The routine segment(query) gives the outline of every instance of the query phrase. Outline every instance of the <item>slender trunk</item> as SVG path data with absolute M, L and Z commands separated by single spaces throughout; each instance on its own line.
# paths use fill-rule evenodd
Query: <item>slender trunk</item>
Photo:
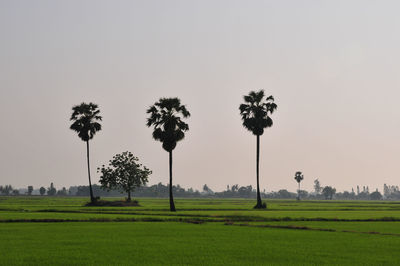
M 91 181 L 90 168 L 89 151 L 89 141 L 86 141 L 87 145 L 87 159 L 88 171 L 89 185 L 90 193 L 90 197 L 92 204 L 95 201 L 92 188 Z
M 300 182 L 298 182 L 298 200 L 300 200 Z
M 259 152 L 260 141 L 260 137 L 261 136 L 257 135 L 256 152 L 256 167 L 257 185 L 257 203 L 256 208 L 262 208 L 262 203 L 260 194 L 259 181 L 259 156 L 260 150 Z
M 128 197 L 127 202 L 131 202 L 131 191 L 128 191 Z
M 170 207 L 170 211 L 176 212 L 174 211 L 176 211 L 174 203 L 173 196 L 172 175 L 172 151 L 170 151 L 169 154 L 169 173 L 170 177 L 169 184 L 169 193 Z

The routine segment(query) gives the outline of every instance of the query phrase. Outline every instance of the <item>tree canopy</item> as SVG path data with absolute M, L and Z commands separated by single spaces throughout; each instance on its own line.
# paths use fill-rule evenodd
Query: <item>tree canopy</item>
M 109 190 L 116 189 L 122 192 L 128 193 L 128 201 L 132 200 L 131 199 L 131 194 L 137 187 L 144 186 L 148 181 L 148 177 L 152 172 L 146 167 L 139 163 L 138 164 L 139 159 L 130 152 L 127 151 L 120 154 L 115 155 L 112 160 L 109 161 L 109 166 L 105 167 L 105 165 L 97 169 L 101 174 L 100 181 L 102 188 Z
M 47 195 L 52 196 L 56 195 L 57 191 L 53 183 L 51 183 L 49 188 L 47 190 Z
M 331 187 L 332 186 L 325 186 L 322 191 L 323 196 L 324 194 L 325 199 L 332 199 L 334 194 L 336 193 L 336 189 Z
M 304 174 L 303 176 L 302 172 L 299 171 L 295 173 L 295 175 L 294 179 L 299 183 L 304 179 Z
M 73 123 L 71 124 L 70 129 L 78 133 L 78 136 L 84 141 L 88 141 L 93 138 L 96 133 L 102 129 L 101 125 L 98 121 L 102 121 L 102 117 L 99 115 L 100 111 L 97 104 L 91 103 L 88 104 L 84 103 L 79 104 L 81 105 L 77 105 L 72 108 L 73 112 L 70 119 Z
M 273 126 L 273 121 L 270 116 L 275 110 L 276 110 L 277 106 L 274 102 L 274 98 L 272 95 L 264 99 L 265 95 L 264 90 L 257 91 L 259 92 L 252 91 L 247 95 L 244 96 L 245 103 L 241 104 L 239 108 L 243 123 L 243 126 L 250 131 L 255 135 L 261 135 L 264 133 L 264 129 Z
M 177 142 L 183 139 L 185 135 L 184 131 L 185 132 L 189 130 L 189 126 L 182 119 L 191 116 L 185 105 L 181 105 L 180 98 L 162 98 L 146 111 L 150 116 L 147 120 L 147 127 L 154 126 L 153 137 L 156 140 L 161 141 L 164 149 L 169 152 L 173 150 L 176 146 Z

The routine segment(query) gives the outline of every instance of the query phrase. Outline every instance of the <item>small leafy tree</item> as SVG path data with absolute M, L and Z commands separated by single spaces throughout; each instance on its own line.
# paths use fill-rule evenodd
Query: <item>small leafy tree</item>
M 28 186 L 28 195 L 32 195 L 33 190 L 33 186 Z
M 303 198 L 307 198 L 308 196 L 308 192 L 304 190 L 300 190 L 298 193 L 298 195 L 300 199 Z
M 204 184 L 203 188 L 203 192 L 207 194 L 213 194 L 214 193 L 212 189 L 210 187 L 209 188 L 207 184 Z
M 317 196 L 318 195 L 321 193 L 322 189 L 320 182 L 318 179 L 315 179 L 314 182 L 314 190 Z
M 237 184 L 233 185 L 232 185 L 231 189 L 233 192 L 238 191 L 239 187 L 239 185 Z
M 298 195 L 297 200 L 300 200 L 300 184 L 301 182 L 304 178 L 303 174 L 301 174 L 303 173 L 299 171 L 295 173 L 295 175 L 294 179 L 297 181 L 298 185 Z
M 330 199 L 330 200 L 332 199 L 334 194 L 336 193 L 336 189 L 331 187 L 332 186 L 325 186 L 322 191 L 323 196 L 324 194 L 325 199 Z
M 49 188 L 47 190 L 47 194 L 48 196 L 52 196 L 56 195 L 57 190 L 55 189 L 57 188 L 55 188 L 53 183 L 51 183 Z
M 44 187 L 40 187 L 39 191 L 41 196 L 42 196 L 46 193 L 46 189 Z
M 57 196 L 67 196 L 68 192 L 67 194 L 67 190 L 64 186 L 62 189 L 57 191 Z
M 100 180 L 102 188 L 109 190 L 116 189 L 122 192 L 126 192 L 128 196 L 127 202 L 131 202 L 131 193 L 138 187 L 145 185 L 148 181 L 148 177 L 152 172 L 146 167 L 138 163 L 139 159 L 132 154 L 133 153 L 127 151 L 120 154 L 115 155 L 112 160 L 110 160 L 108 167 L 103 166 L 97 170 L 101 173 Z
M 376 191 L 371 193 L 370 195 L 370 199 L 373 200 L 380 200 L 382 199 L 382 195 L 377 189 Z

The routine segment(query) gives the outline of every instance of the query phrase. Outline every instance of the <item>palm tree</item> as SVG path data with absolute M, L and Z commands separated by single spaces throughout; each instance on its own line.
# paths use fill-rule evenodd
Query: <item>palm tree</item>
M 257 187 L 257 205 L 253 208 L 266 208 L 265 204 L 263 205 L 261 200 L 259 184 L 259 156 L 260 136 L 264 133 L 264 129 L 273 126 L 273 121 L 270 116 L 275 110 L 276 110 L 277 106 L 274 102 L 274 96 L 269 96 L 264 100 L 265 95 L 263 89 L 258 92 L 251 91 L 249 95 L 245 95 L 244 98 L 245 103 L 241 104 L 239 108 L 243 123 L 243 126 L 250 131 L 256 136 L 256 165 Z
M 155 140 L 162 142 L 162 146 L 169 154 L 169 178 L 170 176 L 169 187 L 170 211 L 176 211 L 173 198 L 172 173 L 172 152 L 176 146 L 177 142 L 183 139 L 185 135 L 184 132 L 189 130 L 189 126 L 182 119 L 190 116 L 190 115 L 185 106 L 180 104 L 180 99 L 176 98 L 162 98 L 146 111 L 150 116 L 147 120 L 147 126 L 149 127 L 153 126 L 154 130 L 152 135 Z
M 98 105 L 91 103 L 88 104 L 84 103 L 79 104 L 81 105 L 77 105 L 72 108 L 73 112 L 70 119 L 73 123 L 71 124 L 70 129 L 78 133 L 78 135 L 81 140 L 86 142 L 87 150 L 87 159 L 88 173 L 90 193 L 91 202 L 94 204 L 95 200 L 91 183 L 90 169 L 89 154 L 89 140 L 93 138 L 96 133 L 102 129 L 101 125 L 98 121 L 102 121 L 102 117 L 99 115 L 100 111 L 98 108 Z
M 303 173 L 299 171 L 295 173 L 295 177 L 294 178 L 298 183 L 298 195 L 297 200 L 300 200 L 300 183 L 304 178 L 303 174 L 301 174 Z

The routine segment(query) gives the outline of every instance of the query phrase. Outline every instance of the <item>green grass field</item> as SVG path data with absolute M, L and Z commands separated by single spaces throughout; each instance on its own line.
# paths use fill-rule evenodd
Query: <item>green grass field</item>
M 346 201 L 301 201 L 279 200 L 267 201 L 268 210 L 252 210 L 255 200 L 233 199 L 176 199 L 177 213 L 168 212 L 168 199 L 139 199 L 140 207 L 84 207 L 87 198 L 11 197 L 0 197 L 0 265 L 40 264 L 45 265 L 125 265 L 129 264 L 146 265 L 185 265 L 189 264 L 202 265 L 289 265 L 293 264 L 310 265 L 332 264 L 339 265 L 400 265 L 400 202 Z

